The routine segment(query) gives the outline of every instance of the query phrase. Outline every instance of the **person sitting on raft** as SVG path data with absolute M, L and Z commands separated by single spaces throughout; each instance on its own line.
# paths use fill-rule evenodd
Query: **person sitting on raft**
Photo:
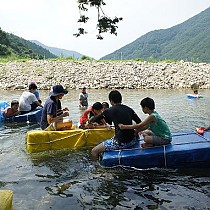
M 104 119 L 96 121 L 95 123 L 90 123 L 90 118 L 91 120 L 93 116 L 94 117 L 102 113 L 103 109 L 103 105 L 99 102 L 95 102 L 92 106 L 87 109 L 82 115 L 79 121 L 79 128 L 89 128 L 102 127 L 102 125 L 106 125 L 107 124 L 105 120 Z
M 12 106 L 8 107 L 2 112 L 3 116 L 4 117 L 6 118 L 18 115 L 19 114 L 21 113 L 18 111 L 19 105 L 19 101 L 17 100 L 12 100 L 11 105 Z
M 19 102 L 19 110 L 21 114 L 25 114 L 30 112 L 36 109 L 38 106 L 43 107 L 41 103 L 38 100 L 34 94 L 34 92 L 35 92 L 37 88 L 36 84 L 32 83 L 33 84 L 29 84 L 29 91 L 24 91 L 20 97 Z
M 131 125 L 133 121 L 137 123 L 141 123 L 141 119 L 138 116 L 133 109 L 123 104 L 122 103 L 122 97 L 121 93 L 117 90 L 114 90 L 109 93 L 109 100 L 112 106 L 113 107 L 111 107 L 107 109 L 102 113 L 92 119 L 91 118 L 91 122 L 94 122 L 98 120 L 105 119 L 106 117 L 111 119 L 114 125 L 115 129 L 115 135 L 110 139 L 108 139 L 94 147 L 91 152 L 92 156 L 94 160 L 98 158 L 100 153 L 106 151 L 131 148 L 137 143 L 138 136 L 135 135 L 134 129 L 130 130 L 120 130 L 118 126 L 119 123 L 129 124 Z
M 72 121 L 71 121 L 68 119 L 63 119 L 64 117 L 69 116 L 69 109 L 66 107 L 62 109 L 61 105 L 61 101 L 60 101 L 63 97 L 63 96 L 67 94 L 69 92 L 65 89 L 64 89 L 62 85 L 56 85 L 52 87 L 52 92 L 51 90 L 50 95 L 44 105 L 41 118 L 41 129 L 44 130 L 48 131 L 57 130 L 66 130 L 71 129 L 72 125 Z
M 154 109 L 155 109 L 155 104 L 154 100 L 148 97 L 147 97 L 142 100 L 140 104 L 144 113 L 149 115 L 145 120 L 138 124 L 133 125 L 129 125 L 119 124 L 119 128 L 123 130 L 126 129 L 136 129 L 136 132 L 140 132 L 143 135 L 145 144 L 144 142 L 141 146 L 143 147 L 143 148 L 170 144 L 172 139 L 171 134 L 171 133 L 167 124 L 166 123 Z

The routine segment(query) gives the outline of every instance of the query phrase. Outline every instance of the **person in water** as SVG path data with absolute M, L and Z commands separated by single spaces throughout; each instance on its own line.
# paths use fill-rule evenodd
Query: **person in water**
M 61 105 L 61 101 L 60 101 L 63 97 L 63 96 L 67 94 L 69 92 L 65 89 L 64 89 L 62 85 L 56 85 L 54 86 L 53 86 L 51 92 L 50 90 L 50 95 L 46 101 L 44 105 L 41 118 L 41 129 L 44 130 L 48 131 L 57 130 L 66 130 L 71 129 L 72 125 L 72 121 L 71 121 L 68 119 L 63 119 L 64 117 L 69 116 L 69 109 L 66 107 L 62 109 Z
M 198 95 L 199 94 L 197 89 L 195 90 L 194 91 L 194 95 Z
M 17 100 L 12 100 L 11 102 L 11 106 L 6 108 L 3 112 L 2 114 L 4 115 L 2 116 L 6 118 L 14 116 L 21 114 L 20 113 L 18 110 L 19 106 L 19 101 Z
M 87 109 L 88 105 L 88 93 L 86 91 L 86 87 L 83 87 L 81 93 L 79 95 L 79 107 L 82 109 Z
M 148 97 L 147 97 L 142 100 L 140 104 L 144 113 L 149 115 L 146 119 L 138 124 L 134 125 L 119 124 L 120 129 L 124 130 L 129 129 L 136 129 L 136 133 L 137 132 L 143 131 L 140 133 L 143 135 L 145 144 L 144 142 L 141 147 L 150 147 L 164 145 L 170 144 L 172 139 L 171 133 L 167 124 L 160 116 L 155 110 L 155 103 L 153 99 Z
M 97 159 L 100 153 L 105 151 L 116 150 L 121 148 L 123 149 L 128 148 L 132 148 L 137 142 L 138 136 L 135 135 L 134 129 L 128 130 L 121 130 L 118 125 L 120 123 L 126 124 L 128 125 L 132 125 L 132 121 L 136 121 L 134 122 L 138 123 L 142 122 L 133 109 L 127 106 L 122 104 L 122 97 L 121 93 L 117 90 L 114 90 L 109 93 L 109 100 L 112 106 L 112 107 L 109 108 L 103 111 L 102 113 L 95 117 L 91 119 L 91 122 L 95 122 L 95 121 L 108 118 L 111 119 L 114 124 L 115 128 L 115 135 L 110 139 L 108 139 L 94 147 L 91 152 L 93 159 Z

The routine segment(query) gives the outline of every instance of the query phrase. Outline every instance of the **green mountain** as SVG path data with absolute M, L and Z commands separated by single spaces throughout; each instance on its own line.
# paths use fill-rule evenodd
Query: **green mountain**
M 29 40 L 32 42 L 48 50 L 55 55 L 59 57 L 71 57 L 75 59 L 80 59 L 83 55 L 75 51 L 65 50 L 67 49 L 62 49 L 54 47 L 50 47 L 43 44 L 38 41 L 34 40 Z
M 122 59 L 126 60 L 133 59 L 138 59 L 151 60 L 155 61 L 168 59 L 173 60 L 186 60 L 196 62 L 210 62 L 210 6 L 209 8 L 195 16 L 180 24 L 167 29 L 164 29 L 152 31 L 142 36 L 131 43 L 117 50 L 116 51 L 101 58 L 101 60 L 118 60 Z
M 47 50 L 36 44 L 19 37 L 15 35 L 4 32 L 0 27 L 0 57 L 6 57 L 25 58 L 39 59 L 48 58 L 56 58 L 57 56 L 49 52 L 49 50 Z

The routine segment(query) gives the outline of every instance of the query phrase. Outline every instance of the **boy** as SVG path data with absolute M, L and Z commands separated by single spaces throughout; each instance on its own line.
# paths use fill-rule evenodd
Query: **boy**
M 37 89 L 37 88 L 36 84 L 32 83 L 30 85 L 29 83 L 28 91 L 24 91 L 20 97 L 19 102 L 19 110 L 21 114 L 25 114 L 30 112 L 36 109 L 38 106 L 43 107 L 34 94 L 34 93 Z
M 92 105 L 94 106 L 89 107 L 82 115 L 80 119 L 80 126 L 78 127 L 83 128 L 90 128 L 94 127 L 93 124 L 89 123 L 89 120 L 93 117 L 98 115 L 103 112 L 103 106 L 100 102 L 96 102 Z M 102 120 L 94 121 L 99 125 L 106 125 L 105 119 L 104 121 L 102 118 Z
M 154 109 L 155 109 L 155 105 L 154 100 L 148 97 L 142 100 L 140 104 L 144 113 L 149 115 L 145 120 L 138 124 L 134 125 L 127 125 L 119 124 L 120 129 L 137 129 L 137 132 L 141 131 L 143 132 L 141 132 L 144 138 L 145 143 L 141 145 L 143 148 L 157 146 L 162 145 L 166 145 L 170 143 L 172 139 L 170 131 L 168 126 L 166 123 L 159 115 Z
M 112 106 L 99 115 L 90 120 L 94 122 L 97 120 L 104 119 L 108 118 L 111 119 L 114 124 L 115 128 L 115 133 L 114 137 L 103 142 L 94 147 L 91 152 L 93 159 L 97 159 L 100 153 L 104 151 L 116 150 L 121 148 L 124 149 L 133 147 L 136 144 L 137 140 L 136 135 L 135 137 L 134 129 L 128 130 L 120 130 L 118 126 L 119 123 L 129 124 L 132 125 L 132 123 L 133 119 L 136 123 L 140 123 L 141 121 L 140 119 L 134 111 L 134 110 L 127 106 L 122 104 L 122 96 L 120 92 L 116 90 L 114 90 L 109 93 L 109 100 Z
M 41 129 L 44 130 L 48 131 L 57 130 L 64 130 L 71 129 L 72 125 L 72 121 L 70 121 L 69 119 L 65 119 L 64 121 L 63 117 L 69 116 L 69 109 L 67 108 L 62 109 L 61 106 L 61 101 L 60 101 L 63 97 L 63 96 L 67 94 L 69 92 L 65 89 L 64 89 L 62 85 L 56 85 L 52 87 L 52 90 L 49 97 L 45 103 L 42 113 L 41 122 Z
M 86 87 L 83 87 L 81 93 L 79 95 L 79 105 L 80 109 L 87 109 L 88 105 L 88 93 L 86 91 Z
M 7 118 L 8 117 L 16 116 L 17 115 L 21 113 L 18 111 L 19 106 L 19 102 L 16 100 L 12 100 L 11 105 L 10 107 L 6 108 L 3 112 L 3 117 Z

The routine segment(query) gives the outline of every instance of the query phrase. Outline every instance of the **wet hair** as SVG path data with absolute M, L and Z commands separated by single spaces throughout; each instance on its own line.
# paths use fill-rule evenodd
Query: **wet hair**
M 14 104 L 19 104 L 19 101 L 17 100 L 12 100 L 11 102 L 11 106 L 16 105 Z
M 198 90 L 194 90 L 194 94 L 198 94 Z
M 116 90 L 114 90 L 110 92 L 109 95 L 109 100 L 114 102 L 115 103 L 121 103 L 122 101 L 122 96 L 120 92 Z
M 94 110 L 99 110 L 103 109 L 103 105 L 99 102 L 95 102 L 92 107 Z
M 31 83 L 30 85 L 29 83 L 29 90 L 36 89 L 37 89 L 37 85 L 35 83 Z
M 140 104 L 142 107 L 143 108 L 147 107 L 148 108 L 151 110 L 154 110 L 155 108 L 155 103 L 153 99 L 148 97 L 144 98 L 140 103 Z
M 104 109 L 110 108 L 109 107 L 109 106 L 108 102 L 102 102 L 102 105 Z

